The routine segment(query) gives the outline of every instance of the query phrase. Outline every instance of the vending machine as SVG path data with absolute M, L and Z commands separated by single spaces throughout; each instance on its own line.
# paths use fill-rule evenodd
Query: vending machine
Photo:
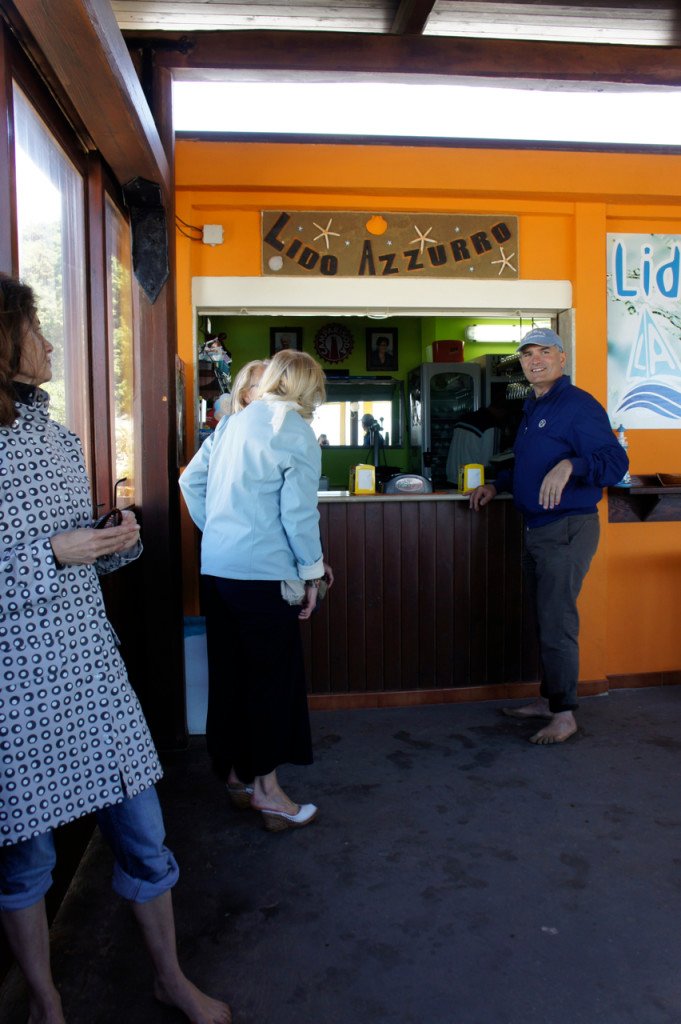
M 479 409 L 482 398 L 482 371 L 480 366 L 474 363 L 425 363 L 411 370 L 408 376 L 408 407 L 410 462 L 410 469 L 430 480 L 435 489 L 446 488 L 446 463 L 455 422 L 465 413 Z

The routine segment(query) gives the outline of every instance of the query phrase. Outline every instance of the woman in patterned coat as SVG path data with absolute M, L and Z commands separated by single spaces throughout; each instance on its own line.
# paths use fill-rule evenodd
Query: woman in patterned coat
M 44 900 L 54 864 L 53 828 L 93 811 L 115 857 L 113 889 L 130 903 L 153 961 L 156 998 L 183 1011 L 196 1024 L 228 1024 L 230 1008 L 198 991 L 181 972 L 176 955 L 171 890 L 178 876 L 177 864 L 164 843 L 164 827 L 154 785 L 162 771 L 139 704 L 130 686 L 103 603 L 97 575 L 115 569 L 140 555 L 139 529 L 132 512 L 124 512 L 120 525 L 94 530 L 86 472 L 78 439 L 48 417 L 48 396 L 39 386 L 51 378 L 51 344 L 41 335 L 31 288 L 0 274 L 0 916 L 13 951 L 28 981 L 31 1023 L 60 1024 L 65 1020 L 50 970 L 48 930 Z

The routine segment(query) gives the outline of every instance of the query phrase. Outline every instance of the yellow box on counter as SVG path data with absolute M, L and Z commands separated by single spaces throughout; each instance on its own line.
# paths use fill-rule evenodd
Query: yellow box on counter
M 376 494 L 375 466 L 371 465 L 359 464 L 350 468 L 349 479 L 349 488 L 350 493 L 359 494 Z
M 458 490 L 462 493 L 468 493 L 485 482 L 484 477 L 484 466 L 481 464 L 467 464 L 460 467 L 459 471 Z

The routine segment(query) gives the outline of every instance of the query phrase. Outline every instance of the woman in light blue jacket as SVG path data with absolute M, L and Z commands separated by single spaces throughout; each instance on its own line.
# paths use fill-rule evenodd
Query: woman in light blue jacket
M 321 468 L 321 451 L 309 423 L 315 408 L 325 400 L 325 378 L 319 365 L 307 354 L 285 349 L 274 356 L 262 377 L 258 399 L 218 429 L 207 460 L 196 455 L 179 481 L 190 513 L 202 533 L 201 571 L 204 576 L 209 669 L 208 748 L 216 773 L 227 782 L 231 797 L 241 798 L 262 813 L 266 828 L 273 830 L 307 825 L 317 814 L 314 804 L 296 805 L 281 788 L 275 771 L 281 763 L 306 764 L 313 762 L 299 620 L 309 619 L 317 601 L 319 584 L 329 568 L 323 563 L 316 495 Z
M 244 365 L 236 376 L 231 393 L 224 392 L 214 405 L 215 417 L 218 421 L 215 429 L 205 440 L 180 481 L 180 485 L 188 508 L 195 510 L 197 516 L 205 519 L 205 504 L 208 468 L 212 449 L 215 439 L 226 426 L 229 416 L 243 410 L 253 399 L 257 393 L 262 375 L 270 360 L 253 360 Z

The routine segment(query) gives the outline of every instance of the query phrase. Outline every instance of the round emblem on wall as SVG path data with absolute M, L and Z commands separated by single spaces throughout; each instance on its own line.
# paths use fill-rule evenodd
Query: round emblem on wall
M 331 363 L 339 363 L 345 360 L 351 353 L 354 345 L 353 335 L 348 327 L 341 323 L 331 323 L 322 327 L 317 333 L 314 340 L 315 351 L 322 360 Z

